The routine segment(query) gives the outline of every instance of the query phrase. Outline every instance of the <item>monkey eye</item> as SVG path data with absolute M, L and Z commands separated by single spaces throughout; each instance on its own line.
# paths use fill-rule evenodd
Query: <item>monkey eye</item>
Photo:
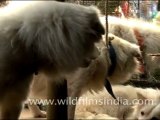
M 145 114 L 144 111 L 141 111 L 141 115 L 143 116 Z

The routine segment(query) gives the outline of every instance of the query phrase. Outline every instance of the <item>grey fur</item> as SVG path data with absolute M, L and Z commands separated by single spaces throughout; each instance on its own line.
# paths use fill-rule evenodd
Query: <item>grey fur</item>
M 0 9 L 0 96 L 1 110 L 2 114 L 2 118 L 18 118 L 19 114 L 21 110 L 21 102 L 26 98 L 33 73 L 37 71 L 41 71 L 48 74 L 52 74 L 53 79 L 75 70 L 79 67 L 83 65 L 86 59 L 92 59 L 94 50 L 95 50 L 94 43 L 99 41 L 101 39 L 101 35 L 104 34 L 104 29 L 100 23 L 97 13 L 93 7 L 86 7 L 78 5 L 66 3 L 61 3 L 53 1 L 39 1 L 29 2 L 22 4 L 16 8 L 12 8 L 12 4 L 9 5 Z

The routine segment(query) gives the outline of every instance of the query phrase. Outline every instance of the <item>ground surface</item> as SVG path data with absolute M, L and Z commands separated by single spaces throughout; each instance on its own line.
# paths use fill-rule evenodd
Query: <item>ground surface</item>
M 20 119 L 24 119 L 33 120 L 47 120 L 44 118 L 33 118 L 33 117 L 29 110 L 28 109 L 24 109 L 21 114 L 20 117 Z

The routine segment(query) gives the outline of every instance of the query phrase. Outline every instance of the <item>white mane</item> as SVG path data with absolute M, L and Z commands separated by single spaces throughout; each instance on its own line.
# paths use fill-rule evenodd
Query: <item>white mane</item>
M 109 31 L 109 32 L 115 35 L 128 41 L 132 43 L 134 43 L 138 44 L 138 41 L 136 37 L 135 32 L 134 30 L 138 30 L 139 34 L 142 36 L 144 40 L 144 44 L 147 48 L 146 47 L 146 52 L 151 53 L 156 53 L 160 52 L 160 27 L 157 25 L 151 22 L 143 21 L 143 20 L 128 18 L 130 19 L 125 18 L 121 18 L 110 16 L 108 16 L 108 21 L 109 27 L 108 25 Z M 103 16 L 104 17 L 100 17 L 100 19 L 103 25 L 105 26 L 105 17 Z

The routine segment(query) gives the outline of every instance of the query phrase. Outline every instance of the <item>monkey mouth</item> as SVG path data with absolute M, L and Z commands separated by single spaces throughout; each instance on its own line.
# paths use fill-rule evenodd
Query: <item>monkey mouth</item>
M 82 67 L 88 67 L 92 61 L 96 59 L 100 54 L 100 52 L 97 47 L 95 47 L 92 53 L 89 57 L 85 58 L 82 64 Z

